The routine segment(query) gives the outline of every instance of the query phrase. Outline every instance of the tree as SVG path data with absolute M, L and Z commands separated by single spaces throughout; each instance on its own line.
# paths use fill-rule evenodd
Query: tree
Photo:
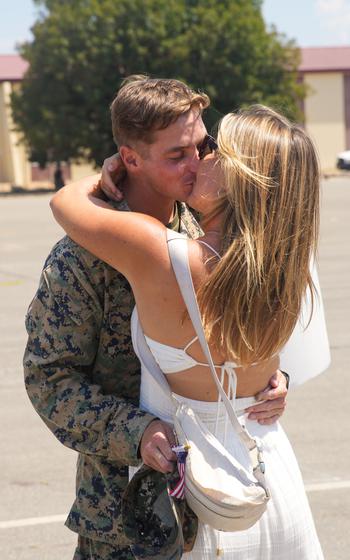
M 152 76 L 179 78 L 195 88 L 202 89 L 210 95 L 213 107 L 207 117 L 210 126 L 223 114 L 244 105 L 260 102 L 276 107 L 291 117 L 297 117 L 304 87 L 297 83 L 298 49 L 274 30 L 267 30 L 262 16 L 260 0 L 74 0 L 35 0 L 40 12 L 32 30 L 35 39 L 20 46 L 20 53 L 30 64 L 21 88 L 11 96 L 15 123 L 22 132 L 32 158 L 40 162 L 74 159 L 85 157 L 99 165 L 105 157 L 115 150 L 110 129 L 109 107 L 122 78 L 133 73 L 146 73 Z

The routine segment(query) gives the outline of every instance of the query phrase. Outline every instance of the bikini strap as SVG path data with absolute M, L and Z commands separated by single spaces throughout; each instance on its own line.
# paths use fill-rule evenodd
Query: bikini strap
M 202 240 L 198 239 L 197 238 L 197 242 L 202 244 L 206 246 L 208 248 L 220 259 L 221 259 L 221 255 L 210 245 L 206 242 Z
M 183 350 L 185 351 L 183 352 L 187 352 L 188 348 L 195 342 L 198 340 L 198 335 L 196 336 L 185 346 Z
M 183 350 L 186 352 L 187 352 L 188 348 L 196 341 L 198 340 L 198 335 L 197 335 L 187 344 Z M 220 321 L 222 317 L 219 317 L 214 321 L 213 325 L 215 325 Z M 204 364 L 207 365 L 209 364 Z

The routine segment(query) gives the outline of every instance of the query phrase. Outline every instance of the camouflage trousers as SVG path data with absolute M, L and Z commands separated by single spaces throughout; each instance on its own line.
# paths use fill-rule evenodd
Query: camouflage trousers
M 123 548 L 113 546 L 103 542 L 90 539 L 85 537 L 79 536 L 78 539 L 78 545 L 74 555 L 73 560 L 134 560 L 134 557 L 129 547 Z

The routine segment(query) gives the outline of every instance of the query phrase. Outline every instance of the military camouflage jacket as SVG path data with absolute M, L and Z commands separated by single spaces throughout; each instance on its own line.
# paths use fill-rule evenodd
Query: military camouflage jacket
M 55 245 L 44 266 L 38 289 L 26 316 L 28 339 L 24 357 L 25 383 L 30 400 L 40 416 L 59 441 L 79 453 L 77 471 L 76 498 L 67 520 L 68 527 L 82 535 L 121 547 L 128 544 L 122 528 L 120 514 L 121 496 L 128 482 L 128 465 L 137 465 L 141 462 L 138 453 L 139 443 L 145 429 L 154 417 L 138 408 L 140 385 L 140 365 L 131 347 L 130 317 L 135 303 L 128 281 L 118 272 L 76 244 L 66 236 Z M 201 229 L 185 205 L 179 203 L 180 219 L 180 231 L 197 238 Z

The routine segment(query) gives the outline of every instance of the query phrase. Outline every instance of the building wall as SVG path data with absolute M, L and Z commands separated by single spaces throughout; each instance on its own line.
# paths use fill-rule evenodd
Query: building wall
M 9 155 L 9 142 L 7 128 L 7 121 L 5 104 L 5 100 L 4 83 L 0 83 L 0 182 L 7 182 L 9 176 L 11 172 L 9 162 L 10 162 Z
M 344 81 L 343 74 L 339 72 L 329 73 L 314 73 L 304 74 L 304 80 L 310 90 L 304 104 L 306 129 L 314 140 L 319 154 L 322 169 L 326 170 L 335 168 L 337 153 L 345 150 L 346 146 L 345 108 L 344 95 Z
M 45 176 L 41 177 L 34 177 L 32 171 L 33 164 L 28 161 L 26 150 L 23 144 L 20 143 L 20 136 L 14 129 L 10 105 L 10 97 L 12 89 L 20 85 L 9 82 L 0 82 L 0 183 L 4 183 L 10 186 L 18 186 L 33 189 L 43 187 L 53 187 L 53 171 L 49 173 L 48 170 Z M 95 174 L 96 172 L 93 167 L 85 162 L 71 164 L 70 170 L 70 180 L 74 181 L 88 175 Z
M 345 146 L 347 150 L 350 150 L 350 73 L 346 73 L 344 76 L 344 90 L 345 112 L 345 117 L 346 137 L 346 146 Z
M 74 181 L 80 180 L 82 178 L 98 173 L 99 171 L 95 169 L 92 165 L 87 162 L 82 161 L 78 163 L 72 163 L 71 166 L 71 180 Z
M 12 119 L 10 105 L 10 97 L 12 88 L 17 87 L 9 82 L 2 82 L 0 85 L 0 182 L 8 183 L 19 186 L 24 186 L 28 184 L 30 177 L 30 168 L 24 146 L 20 142 L 19 134 L 15 131 Z

